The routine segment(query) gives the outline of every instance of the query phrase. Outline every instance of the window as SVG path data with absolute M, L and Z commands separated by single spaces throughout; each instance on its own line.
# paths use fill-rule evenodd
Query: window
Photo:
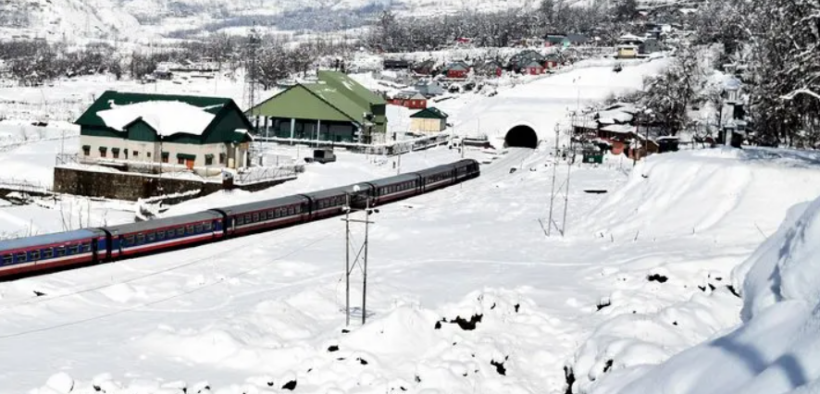
M 70 254 L 78 254 L 79 252 L 79 246 L 77 245 L 75 245 L 70 247 Z
M 126 245 L 129 246 L 134 245 L 134 236 L 132 235 L 125 237 Z
M 147 240 L 150 244 L 150 242 L 155 242 L 156 238 L 156 237 L 155 233 L 149 233 L 147 236 Z
M 58 247 L 60 248 L 56 248 L 56 253 L 57 257 L 62 257 L 66 255 L 66 251 L 64 247 Z
M 26 254 L 24 253 L 20 253 L 15 256 L 15 260 L 18 262 L 25 262 L 26 260 Z
M 249 214 L 245 214 L 244 217 L 244 222 L 247 223 L 251 223 L 251 215 Z
M 40 256 L 40 252 L 38 251 L 32 251 L 31 254 L 31 259 L 34 260 L 39 260 Z
M 243 217 L 241 216 L 237 216 L 236 219 L 236 224 L 238 225 L 242 225 L 244 224 Z
M 151 158 L 151 152 L 147 152 L 146 155 L 148 158 Z
M 203 227 L 202 224 L 197 224 L 195 227 L 195 232 L 197 233 L 201 233 L 203 231 Z
M 185 232 L 185 229 L 182 227 L 181 227 L 176 230 L 176 235 L 179 236 L 183 236 Z
M 161 230 L 157 232 L 157 237 L 160 241 L 161 240 L 165 239 L 165 231 Z
M 84 145 L 82 148 L 84 156 L 90 156 L 90 146 L 88 145 Z
M 219 164 L 225 164 L 226 154 L 224 153 L 220 153 L 219 156 Z
M 288 211 L 289 215 L 294 215 L 295 211 L 294 207 L 292 206 L 291 206 Z
M 258 222 L 259 220 L 259 215 L 258 213 L 254 213 L 253 216 L 253 220 L 254 222 Z
M 91 252 L 91 245 L 90 243 L 86 243 L 82 245 L 82 251 L 85 253 Z
M 53 250 L 51 248 L 43 250 L 42 257 L 43 255 L 43 259 L 49 259 L 53 257 Z
M 101 157 L 105 158 L 107 153 L 107 148 L 105 147 L 99 147 L 100 154 L 100 158 Z
M 12 259 L 12 255 L 4 255 L 3 258 L 3 265 L 9 265 L 11 264 L 13 260 Z
M 136 151 L 131 152 L 133 153 L 133 157 L 135 158 L 139 157 L 139 153 L 140 152 Z
M 178 159 L 177 164 L 182 165 L 186 164 L 185 163 L 185 160 L 183 158 L 179 157 L 176 159 Z
M 207 154 L 209 155 L 205 155 L 205 165 L 213 165 L 213 155 Z
M 204 230 L 209 231 L 212 229 L 212 223 L 210 222 L 205 222 L 207 223 L 203 223 L 203 226 Z
M 190 234 L 189 235 L 194 233 L 194 227 L 193 225 L 190 225 L 186 226 L 186 234 Z
M 112 156 L 114 159 L 118 159 L 119 157 L 119 151 L 115 150 L 112 150 Z
M 169 161 L 169 152 L 165 151 L 161 152 L 161 161 L 164 163 L 168 163 Z

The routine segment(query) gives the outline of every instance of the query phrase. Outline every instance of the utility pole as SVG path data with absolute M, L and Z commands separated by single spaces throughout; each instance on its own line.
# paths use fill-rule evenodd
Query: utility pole
M 369 225 L 375 223 L 369 219 L 373 213 L 378 213 L 378 210 L 370 207 L 371 201 L 369 196 L 357 194 L 358 188 L 354 186 L 353 194 L 347 194 L 347 206 L 345 206 L 345 218 L 341 220 L 346 222 L 346 269 L 345 273 L 346 279 L 346 325 L 349 326 L 350 322 L 350 276 L 352 269 L 357 264 L 361 264 L 363 275 L 362 310 L 362 326 L 366 321 L 366 301 L 367 275 L 369 240 Z M 358 247 L 358 251 L 353 261 L 351 262 L 350 254 L 351 244 L 351 238 L 350 223 L 363 223 L 365 226 L 365 232 L 363 244 Z M 350 218 L 350 212 L 365 210 L 365 220 Z M 355 205 L 361 206 L 361 199 L 364 199 L 364 209 L 356 208 Z
M 553 223 L 553 210 L 555 195 L 555 185 L 557 174 L 558 155 L 559 133 L 560 127 L 556 122 L 555 129 L 555 150 L 553 167 L 553 171 L 551 192 L 549 212 L 547 232 L 547 236 L 550 236 Z

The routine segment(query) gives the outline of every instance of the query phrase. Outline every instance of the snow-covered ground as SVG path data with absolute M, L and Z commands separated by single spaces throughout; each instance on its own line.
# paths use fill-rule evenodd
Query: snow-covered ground
M 792 209 L 790 217 L 808 216 L 776 232 L 791 206 L 813 200 L 820 192 L 820 154 L 766 149 L 686 151 L 653 156 L 630 171 L 631 161 L 609 155 L 603 166 L 576 164 L 567 180 L 567 165 L 559 163 L 555 187 L 570 185 L 568 196 L 558 192 L 553 218 L 567 234 L 545 236 L 554 166 L 549 143 L 537 150 L 511 149 L 492 158 L 488 153 L 470 149 L 465 156 L 488 161 L 477 180 L 380 208 L 370 232 L 366 324 L 361 326 L 361 269 L 352 270 L 352 323 L 345 331 L 344 224 L 337 218 L 191 249 L 0 284 L 0 393 L 39 392 L 95 393 L 94 385 L 108 393 L 182 393 L 252 393 L 281 392 L 295 385 L 294 392 L 347 393 L 422 392 L 428 393 L 523 392 L 565 393 L 565 367 L 573 374 L 575 392 L 637 392 L 730 392 L 762 381 L 765 393 L 816 378 L 810 357 L 811 311 L 815 303 L 812 274 L 799 264 L 810 259 L 815 205 Z M 523 121 L 548 132 L 567 120 L 566 111 L 615 91 L 639 88 L 641 77 L 662 68 L 664 60 L 628 67 L 614 78 L 610 66 L 581 69 L 510 88 L 492 98 L 466 94 L 441 104 L 467 130 L 471 119 L 481 116 L 481 129 L 503 131 L 511 124 Z M 419 169 L 461 158 L 458 151 L 440 147 L 396 159 L 339 152 L 335 164 L 309 164 L 299 179 L 261 192 L 223 192 L 172 207 L 168 215 L 304 192 Z M 741 332 L 674 356 L 685 349 L 730 332 L 740 323 L 741 300 L 733 292 L 746 296 Z M 287 157 L 306 155 L 296 148 L 280 147 L 270 153 Z M 789 339 L 761 348 L 768 334 Z M 354 226 L 353 243 L 362 242 L 363 230 Z M 716 382 L 711 371 L 726 371 L 726 378 Z M 771 240 L 750 259 L 752 252 L 771 234 Z M 28 207 L 0 207 L 2 214 Z M 794 317 L 793 324 L 781 324 L 783 316 Z M 0 152 L 1 159 L 23 148 Z M 748 354 L 763 354 L 750 365 Z M 22 155 L 16 161 L 40 160 Z

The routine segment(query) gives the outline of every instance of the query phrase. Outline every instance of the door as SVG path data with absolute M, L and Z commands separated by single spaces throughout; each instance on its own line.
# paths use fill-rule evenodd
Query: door
M 185 160 L 185 164 L 188 170 L 193 170 L 194 164 L 194 160 L 188 159 Z

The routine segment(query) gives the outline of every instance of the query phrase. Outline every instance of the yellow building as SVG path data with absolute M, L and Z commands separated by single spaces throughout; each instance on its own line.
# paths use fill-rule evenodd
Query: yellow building
M 447 121 L 448 115 L 435 107 L 429 107 L 411 115 L 411 131 L 416 132 L 436 133 L 444 131 L 447 126 Z
M 638 56 L 638 46 L 634 45 L 625 44 L 617 46 L 617 57 L 622 59 L 635 58 Z

